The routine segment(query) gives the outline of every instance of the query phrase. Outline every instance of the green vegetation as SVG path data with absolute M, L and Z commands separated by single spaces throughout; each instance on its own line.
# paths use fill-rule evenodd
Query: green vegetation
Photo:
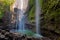
M 35 7 L 36 3 L 35 5 L 35 0 L 29 0 L 29 14 L 28 18 L 31 23 L 34 23 L 35 21 Z M 43 0 L 39 0 L 40 6 L 41 8 L 42 6 L 42 4 Z
M 41 25 L 42 23 L 42 27 L 47 29 L 52 30 L 55 32 L 60 34 L 60 0 L 39 0 L 41 9 L 42 10 L 42 14 L 43 20 L 40 21 L 42 21 Z M 34 22 L 35 14 L 35 2 L 34 1 L 36 0 L 30 0 L 29 6 L 30 4 L 29 8 L 30 8 L 29 13 L 29 17 L 30 23 L 31 21 Z M 32 1 L 33 1 L 33 2 L 32 3 Z
M 15 0 L 0 0 L 0 20 L 2 18 L 5 12 L 10 10 L 10 6 L 13 2 Z
M 28 18 L 30 23 L 33 23 L 35 18 L 35 0 L 29 0 L 29 14 Z
M 60 24 L 60 0 L 45 0 L 44 2 L 43 0 L 42 11 L 44 15 L 43 18 L 44 16 L 44 22 L 43 26 L 47 28 L 50 27 L 49 29 L 51 30 L 55 30 L 55 32 L 60 33 L 60 26 L 59 28 Z

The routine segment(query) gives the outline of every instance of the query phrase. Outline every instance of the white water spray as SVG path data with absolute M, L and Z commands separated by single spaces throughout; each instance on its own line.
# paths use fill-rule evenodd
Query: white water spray
M 36 11 L 35 9 L 36 12 L 35 13 L 36 17 L 35 15 L 36 23 L 36 32 L 35 36 L 36 38 L 40 38 L 43 37 L 40 32 L 40 18 L 41 8 L 39 4 L 39 0 L 35 0 L 36 6 Z
M 20 32 L 21 31 L 25 31 L 25 23 L 26 15 L 24 15 L 25 12 L 28 5 L 28 0 L 17 0 L 17 9 L 18 7 L 17 16 L 18 26 L 16 27 L 18 27 L 17 31 Z M 24 4 L 25 4 L 25 5 L 24 6 Z
M 14 30 L 11 30 L 17 32 L 18 32 L 26 30 L 25 29 L 25 22 L 24 18 L 25 20 L 25 15 L 24 14 L 26 10 L 24 10 L 24 0 L 16 0 L 13 6 L 13 8 L 16 8 L 17 9 L 16 14 L 17 15 L 16 18 L 16 28 L 18 29 Z
M 21 0 L 21 11 L 23 8 L 23 0 Z
M 20 0 L 19 7 L 17 7 L 21 9 L 19 10 L 18 11 L 19 15 L 18 16 L 18 21 L 19 19 L 18 26 L 18 31 L 22 30 L 23 32 L 25 30 L 25 26 L 24 19 L 25 19 L 24 15 L 23 4 L 24 1 L 22 0 Z
M 40 9 L 39 0 L 36 0 L 36 14 L 35 12 L 36 16 L 36 33 L 39 34 L 40 32 L 40 24 L 39 26 L 40 22 L 40 13 L 41 13 Z

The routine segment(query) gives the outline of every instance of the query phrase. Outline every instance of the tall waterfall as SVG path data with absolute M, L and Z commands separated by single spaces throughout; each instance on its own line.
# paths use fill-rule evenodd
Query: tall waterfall
M 26 30 L 25 29 L 25 25 L 26 15 L 24 14 L 26 11 L 28 4 L 28 0 L 16 0 L 15 4 L 14 4 L 13 8 L 17 8 L 17 13 L 16 11 L 17 16 L 16 21 L 17 30 L 18 32 Z
M 36 33 L 39 34 L 40 32 L 40 24 L 39 26 L 40 22 L 40 12 L 41 14 L 40 7 L 39 0 L 34 1 L 36 2 L 36 13 L 35 11 L 36 18 L 35 16 L 36 22 Z
M 22 11 L 18 11 L 19 15 L 18 16 L 18 27 L 17 25 L 19 31 L 20 30 L 25 30 L 25 27 L 24 18 L 25 20 L 24 16 L 24 12 Z
M 17 14 L 18 12 L 18 31 L 21 30 L 25 30 L 24 25 L 25 27 L 24 18 L 25 20 L 24 15 L 23 6 L 23 2 L 25 1 L 21 0 L 20 1 L 19 5 L 20 4 L 22 4 L 18 6 L 20 6 L 20 10 L 18 10 Z

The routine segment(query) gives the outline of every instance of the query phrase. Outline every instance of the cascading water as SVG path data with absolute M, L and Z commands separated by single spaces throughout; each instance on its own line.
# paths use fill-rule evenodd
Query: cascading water
M 24 15 L 24 14 L 26 10 L 24 10 L 25 5 L 24 7 L 25 0 L 16 0 L 18 1 L 17 6 L 18 4 L 18 11 L 17 12 L 18 16 L 17 14 L 18 20 L 17 18 L 18 24 L 17 25 L 18 29 L 17 30 L 18 32 L 25 31 L 25 23 L 26 15 Z
M 25 18 L 24 13 L 25 13 L 23 9 L 23 2 L 25 1 L 21 0 L 15 0 L 15 2 L 13 6 L 14 10 L 16 13 L 17 17 L 16 15 L 16 29 L 14 30 L 15 29 L 10 30 L 14 32 L 19 32 L 25 30 L 25 25 L 24 20 Z M 16 10 L 17 11 L 15 11 L 15 10 Z
M 24 24 L 25 26 L 24 19 L 25 19 L 24 16 L 23 4 L 23 0 L 20 0 L 20 3 L 18 4 L 22 4 L 18 6 L 20 6 L 20 10 L 16 13 L 19 13 L 18 18 L 18 31 L 23 30 L 25 30 Z
M 35 9 L 36 12 L 35 13 L 36 17 L 35 15 L 36 23 L 36 33 L 35 35 L 34 33 L 35 37 L 40 38 L 38 37 L 43 37 L 40 32 L 40 24 L 39 26 L 40 22 L 40 15 L 41 11 L 40 7 L 39 0 L 35 0 L 36 6 L 36 11 Z
M 26 22 L 25 18 L 26 20 L 26 15 L 24 14 L 26 11 L 28 3 L 28 0 L 16 0 L 15 5 L 14 4 L 13 8 L 17 8 L 17 13 L 16 11 L 17 15 L 16 22 L 17 30 L 14 31 L 17 32 L 25 32 L 23 33 L 27 32 L 26 33 L 31 31 L 29 30 L 25 30 L 25 20 Z M 41 37 L 43 36 L 39 35 L 39 30 L 40 32 L 39 28 L 40 30 L 39 25 L 40 21 L 39 23 L 40 19 L 39 21 L 40 16 L 39 16 L 41 12 L 40 11 L 40 7 L 39 2 L 40 1 L 36 0 L 36 18 L 35 16 L 36 20 L 36 33 L 38 34 L 34 34 L 34 37 Z M 25 7 L 25 11 L 24 9 Z M 32 31 L 32 33 L 33 33 L 33 32 Z
M 25 23 L 26 15 L 24 14 L 26 11 L 28 4 L 28 0 L 16 0 L 14 6 L 13 4 L 13 8 L 16 8 L 17 11 L 16 12 L 17 15 L 16 20 L 16 24 L 17 30 L 14 31 L 16 32 L 25 31 Z
M 39 34 L 40 32 L 40 27 L 39 29 L 40 25 L 39 27 L 40 21 L 40 13 L 41 13 L 40 9 L 39 0 L 36 0 L 36 33 Z

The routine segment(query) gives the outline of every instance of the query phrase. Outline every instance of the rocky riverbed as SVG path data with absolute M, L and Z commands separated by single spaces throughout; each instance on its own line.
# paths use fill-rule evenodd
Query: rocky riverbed
M 26 34 L 22 35 L 19 33 L 15 33 L 11 32 L 8 30 L 1 30 L 0 28 L 0 40 L 52 40 L 46 37 L 37 38 L 25 35 Z

